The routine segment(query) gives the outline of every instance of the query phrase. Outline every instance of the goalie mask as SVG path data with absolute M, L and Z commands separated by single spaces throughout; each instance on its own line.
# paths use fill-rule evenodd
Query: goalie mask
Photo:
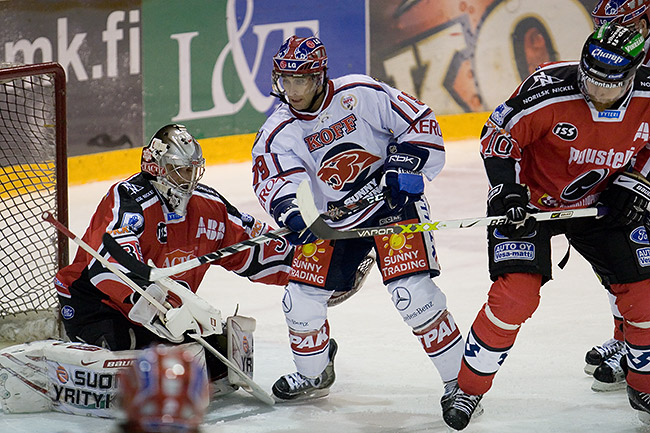
M 144 350 L 131 365 L 120 372 L 120 403 L 126 417 L 122 427 L 126 433 L 197 433 L 199 426 L 202 422 L 209 402 L 209 386 L 205 366 L 199 363 L 189 350 L 181 346 L 159 345 Z
M 644 57 L 644 38 L 640 33 L 615 23 L 606 23 L 590 36 L 584 44 L 578 70 L 578 85 L 585 98 L 597 104 L 611 105 L 625 95 L 631 87 L 637 70 Z
M 273 70 L 272 77 L 273 95 L 277 96 L 284 102 L 293 105 L 287 95 L 288 91 L 298 92 L 302 95 L 309 95 L 309 100 L 304 103 L 304 107 L 293 107 L 301 111 L 310 111 L 315 102 L 324 91 L 323 85 L 327 80 L 326 72 L 327 68 L 327 56 L 325 47 L 319 39 L 313 36 L 305 38 L 298 37 L 294 35 L 285 41 L 273 58 Z
M 185 216 L 188 203 L 205 170 L 205 161 L 202 155 L 202 150 L 199 144 L 183 125 L 171 124 L 163 127 L 153 136 L 148 145 L 143 148 L 141 162 L 141 170 L 153 177 L 152 183 L 158 191 L 176 213 L 181 216 Z

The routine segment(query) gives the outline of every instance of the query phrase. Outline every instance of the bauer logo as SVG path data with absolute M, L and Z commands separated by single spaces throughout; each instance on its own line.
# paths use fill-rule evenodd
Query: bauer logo
M 121 224 L 122 227 L 128 227 L 131 231 L 136 232 L 143 227 L 144 223 L 144 218 L 140 213 L 125 212 L 122 217 Z
M 640 226 L 635 229 L 630 233 L 630 237 L 631 241 L 638 244 L 647 245 L 649 244 L 647 232 L 645 227 L 644 226 Z
M 67 305 L 65 305 L 61 310 L 61 314 L 63 318 L 63 319 L 68 320 L 74 317 L 75 311 L 71 306 Z
M 498 262 L 508 260 L 522 260 L 531 261 L 535 259 L 535 247 L 532 243 L 526 242 L 516 242 L 503 242 L 496 245 L 494 249 L 494 262 Z
M 645 248 L 640 248 L 636 250 L 636 253 L 639 265 L 643 267 L 647 267 L 650 266 L 650 248 L 648 247 L 643 247 Z

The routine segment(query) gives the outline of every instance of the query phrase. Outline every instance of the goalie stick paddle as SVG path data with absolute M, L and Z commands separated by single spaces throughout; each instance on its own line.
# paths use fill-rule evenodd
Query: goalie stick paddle
M 485 226 L 497 226 L 509 222 L 505 216 L 482 217 L 452 220 L 445 220 L 411 224 L 399 224 L 388 226 L 381 226 L 338 230 L 328 225 L 318 212 L 308 182 L 304 181 L 299 186 L 297 192 L 297 202 L 304 220 L 311 232 L 319 238 L 327 240 L 346 239 L 395 234 L 425 232 L 448 229 L 465 228 Z M 550 212 L 542 212 L 531 215 L 537 220 L 542 221 L 555 220 L 573 218 L 602 216 L 607 213 L 607 208 L 588 208 Z
M 207 263 L 213 262 L 271 240 L 287 241 L 282 237 L 292 232 L 287 228 L 283 227 L 223 248 L 211 253 L 165 268 L 157 268 L 149 266 L 126 252 L 108 232 L 103 235 L 103 243 L 107 250 L 115 260 L 132 272 L 148 281 L 156 281 L 162 278 L 184 272 Z M 348 215 L 366 208 L 385 199 L 387 195 L 380 193 L 339 207 L 331 209 L 321 215 L 324 220 L 336 220 Z
M 159 310 L 163 313 L 167 313 L 168 309 L 153 298 L 137 284 L 106 259 L 84 241 L 76 236 L 67 228 L 57 220 L 48 211 L 42 214 L 43 219 L 51 224 L 97 260 L 104 266 L 120 278 L 135 291 L 146 299 Z M 246 383 L 247 387 L 241 386 L 249 393 L 260 401 L 271 406 L 275 404 L 275 400 L 267 393 L 255 382 L 225 356 L 213 347 L 198 334 L 188 334 L 188 336 L 195 340 L 216 357 L 231 370 L 233 371 Z

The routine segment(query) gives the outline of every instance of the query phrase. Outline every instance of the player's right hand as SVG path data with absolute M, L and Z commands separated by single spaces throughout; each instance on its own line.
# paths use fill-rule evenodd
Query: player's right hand
M 293 232 L 284 237 L 293 245 L 301 245 L 315 242 L 318 238 L 309 230 L 308 230 L 305 222 L 301 215 L 295 198 L 291 198 L 283 201 L 276 205 L 273 212 L 274 218 L 280 227 L 287 227 Z
M 506 216 L 509 222 L 499 226 L 497 228 L 500 233 L 509 238 L 520 238 L 526 236 L 535 231 L 537 224 L 536 220 L 530 216 L 527 208 L 530 198 L 530 193 L 527 186 L 515 183 L 506 183 L 497 185 L 490 190 L 488 194 L 488 213 L 492 216 L 498 216 L 502 215 Z

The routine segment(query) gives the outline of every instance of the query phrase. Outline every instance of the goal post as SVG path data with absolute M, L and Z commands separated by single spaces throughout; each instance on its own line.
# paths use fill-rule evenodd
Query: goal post
M 67 143 L 66 112 L 66 85 L 64 69 L 57 63 L 52 62 L 27 65 L 0 64 L 0 341 L 18 343 L 62 336 L 58 315 L 58 302 L 53 282 L 56 272 L 69 262 L 68 239 L 42 220 L 41 215 L 46 211 L 52 212 L 61 223 L 68 226 Z

